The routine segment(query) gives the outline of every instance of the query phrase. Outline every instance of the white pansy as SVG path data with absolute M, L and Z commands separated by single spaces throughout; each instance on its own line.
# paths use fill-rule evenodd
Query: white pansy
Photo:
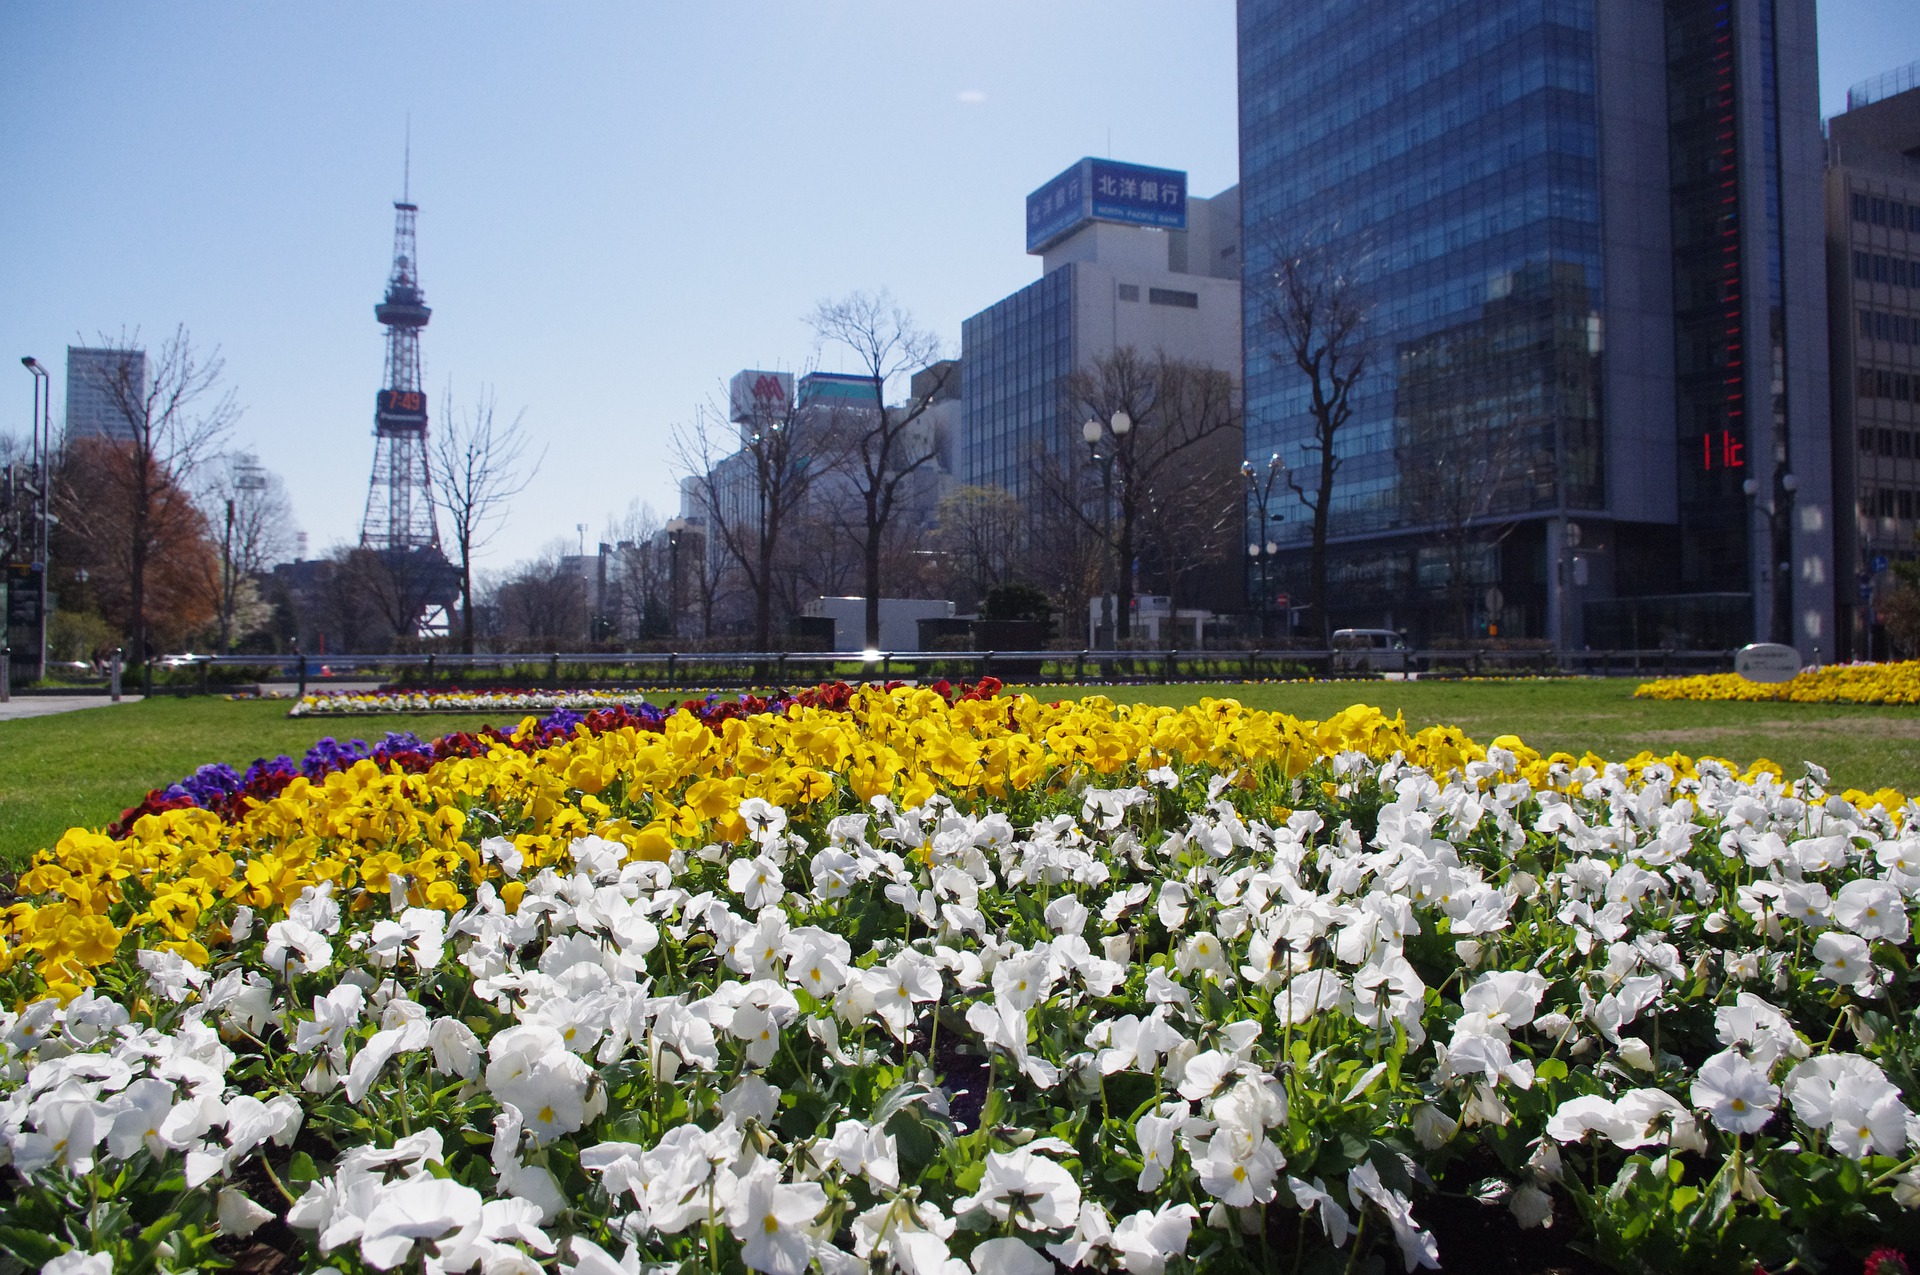
M 1733 1051 L 1723 1051 L 1707 1059 L 1698 1070 L 1691 1086 L 1690 1097 L 1695 1108 L 1704 1109 L 1718 1127 L 1733 1133 L 1754 1133 L 1767 1123 L 1780 1096 L 1779 1088 L 1768 1081 L 1766 1071 Z
M 1857 988 L 1871 982 L 1877 970 L 1871 962 L 1868 940 L 1854 934 L 1829 931 L 1820 935 L 1814 945 L 1812 955 L 1820 964 L 1819 973 L 1821 977 L 1840 985 Z
M 1839 925 L 1869 941 L 1886 941 L 1898 944 L 1906 943 L 1910 932 L 1908 916 L 1901 891 L 1885 882 L 1857 877 L 1843 885 L 1833 900 L 1833 917 Z
M 40 1267 L 41 1275 L 113 1275 L 114 1259 L 110 1253 L 88 1251 L 77 1247 L 73 1247 L 51 1259 Z
M 817 1183 L 782 1183 L 776 1166 L 762 1160 L 735 1190 L 726 1221 L 742 1245 L 741 1258 L 748 1267 L 774 1275 L 802 1275 L 810 1263 L 807 1229 L 827 1204 L 827 1194 Z
M 1119 1256 L 1121 1267 L 1132 1275 L 1161 1275 L 1169 1259 L 1184 1255 L 1198 1211 L 1187 1203 L 1168 1203 L 1153 1211 L 1142 1210 L 1119 1221 L 1113 1228 L 1111 1246 Z
M 975 1275 L 1053 1275 L 1055 1268 L 1052 1262 L 1023 1240 L 1015 1237 L 997 1237 L 981 1241 L 969 1256 L 968 1264 Z
M 1408 1273 L 1419 1267 L 1438 1269 L 1440 1265 L 1437 1245 L 1432 1235 L 1417 1225 L 1412 1216 L 1411 1203 L 1405 1196 L 1384 1186 L 1372 1163 L 1364 1163 L 1348 1172 L 1348 1194 L 1357 1203 L 1362 1200 L 1376 1207 L 1389 1223 L 1401 1252 L 1404 1268 Z
M 1081 1190 L 1078 1181 L 1060 1165 L 1023 1147 L 1007 1152 L 989 1151 L 980 1185 L 973 1194 L 954 1203 L 956 1215 L 981 1209 L 997 1221 L 1010 1221 L 1024 1228 L 1045 1230 L 1073 1226 L 1080 1212 Z
M 1310 1183 L 1297 1177 L 1289 1176 L 1286 1180 L 1296 1206 L 1304 1212 L 1314 1215 L 1330 1242 L 1337 1248 L 1343 1247 L 1353 1232 L 1353 1221 L 1349 1215 L 1325 1188 L 1324 1182 L 1317 1177 Z

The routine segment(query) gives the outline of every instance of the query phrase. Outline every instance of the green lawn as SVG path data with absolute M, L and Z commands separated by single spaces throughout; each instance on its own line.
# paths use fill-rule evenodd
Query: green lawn
M 1778 704 L 1704 704 L 1634 701 L 1634 681 L 1421 682 L 1136 686 L 1105 689 L 1036 688 L 1047 699 L 1102 692 L 1118 699 L 1179 705 L 1208 696 L 1230 695 L 1249 705 L 1319 719 L 1359 701 L 1404 713 L 1410 724 L 1454 723 L 1482 742 L 1504 733 L 1516 733 L 1538 748 L 1624 757 L 1644 749 L 1722 756 L 1742 763 L 1765 756 L 1793 770 L 1809 759 L 1827 768 L 1838 785 L 1920 792 L 1920 709 Z M 168 698 L 0 723 L 0 867 L 16 866 L 73 825 L 101 826 L 148 792 L 214 760 L 241 766 L 262 755 L 299 754 L 323 735 L 370 738 L 390 730 L 409 730 L 428 737 L 494 720 L 472 715 L 429 715 L 347 719 L 288 719 L 285 702 Z

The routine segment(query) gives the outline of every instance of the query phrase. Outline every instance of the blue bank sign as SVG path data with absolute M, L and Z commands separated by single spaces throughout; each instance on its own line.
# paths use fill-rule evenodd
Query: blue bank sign
M 1027 251 L 1037 253 L 1092 220 L 1166 229 L 1185 229 L 1187 173 L 1085 157 L 1028 196 L 1027 205 Z

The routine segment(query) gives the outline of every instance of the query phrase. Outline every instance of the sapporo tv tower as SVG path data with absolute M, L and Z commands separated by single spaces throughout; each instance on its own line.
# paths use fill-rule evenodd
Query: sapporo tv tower
M 453 570 L 442 553 L 435 512 L 428 449 L 428 411 L 421 375 L 420 334 L 432 315 L 419 283 L 416 243 L 417 206 L 410 201 L 410 145 L 401 201 L 397 201 L 393 261 L 384 300 L 375 306 L 376 319 L 388 330 L 384 389 L 378 391 L 375 420 L 376 450 L 360 537 L 360 547 L 377 552 L 404 592 L 416 596 L 420 631 L 444 633 L 452 599 Z

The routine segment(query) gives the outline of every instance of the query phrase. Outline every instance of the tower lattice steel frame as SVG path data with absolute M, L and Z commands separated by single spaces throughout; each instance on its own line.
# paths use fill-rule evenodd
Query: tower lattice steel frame
M 399 553 L 440 549 L 427 447 L 428 411 L 421 378 L 420 331 L 428 322 L 431 314 L 419 285 L 415 226 L 417 209 L 403 188 L 403 199 L 395 203 L 396 217 L 393 266 L 383 302 L 375 306 L 376 319 L 387 328 L 385 387 L 378 392 L 375 421 L 376 451 L 360 537 L 361 547 Z

